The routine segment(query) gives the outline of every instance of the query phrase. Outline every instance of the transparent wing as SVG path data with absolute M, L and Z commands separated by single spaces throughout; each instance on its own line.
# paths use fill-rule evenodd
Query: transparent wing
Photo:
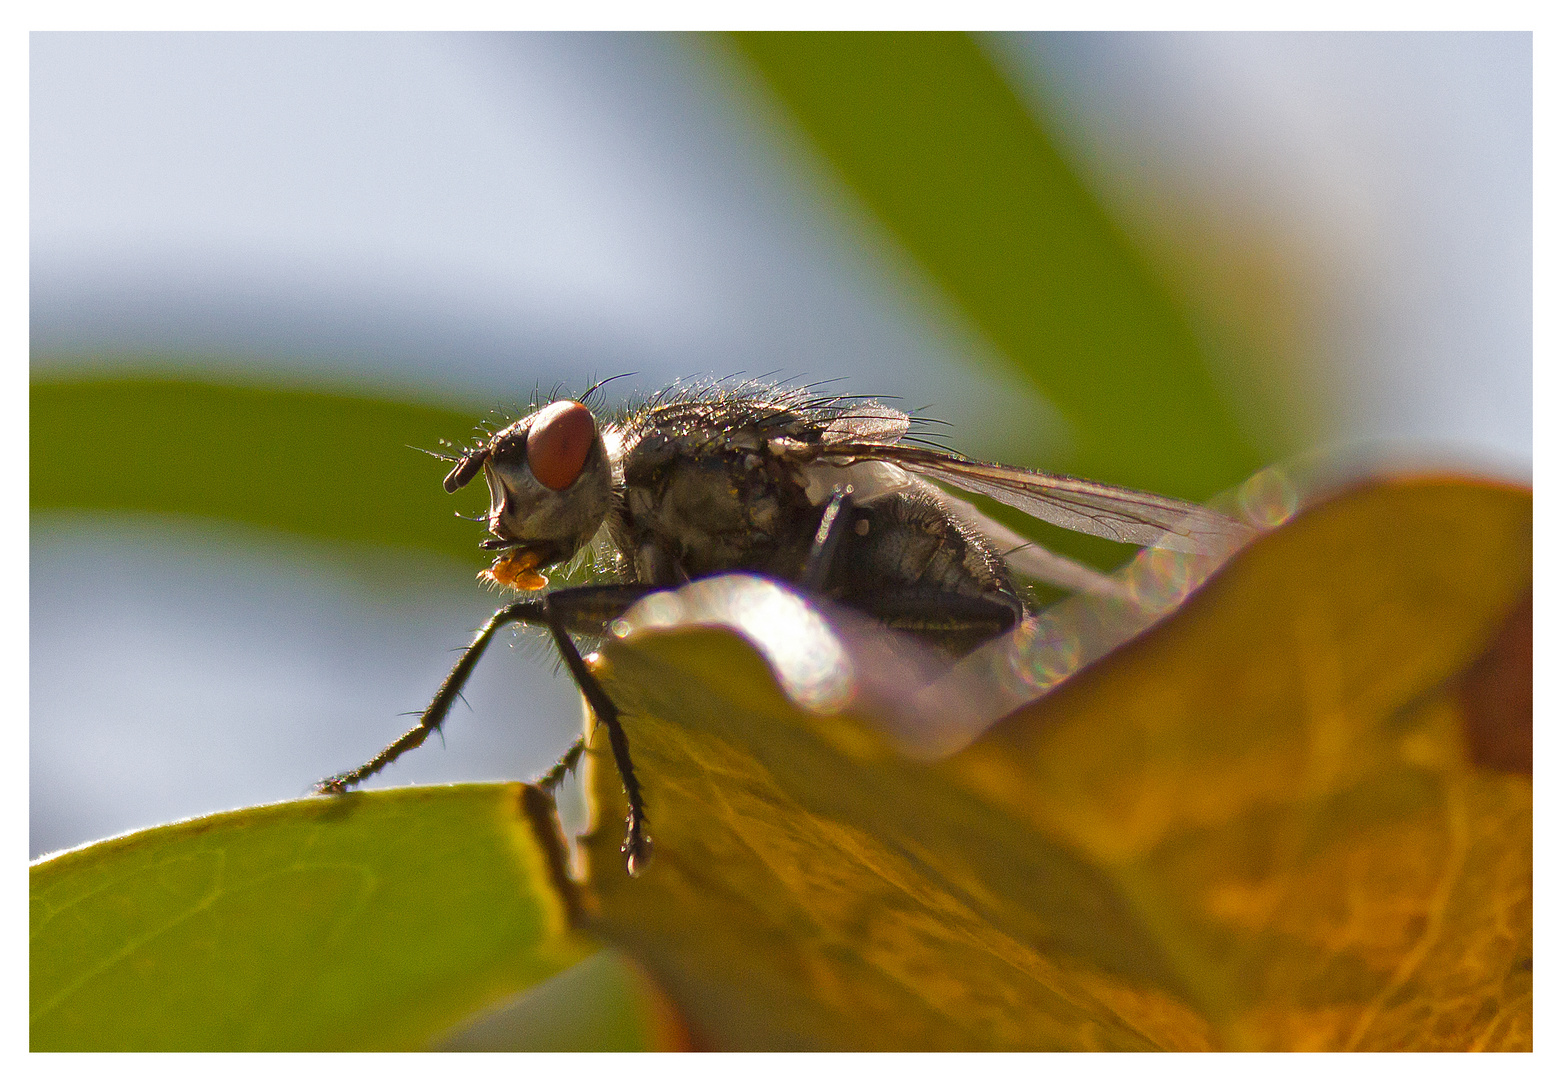
M 935 492 L 948 513 L 984 535 L 1002 556 L 1012 571 L 1023 577 L 1053 585 L 1066 590 L 1105 596 L 1126 597 L 1127 593 L 1122 584 L 1112 576 L 1048 550 L 1019 535 L 983 513 L 967 501 L 940 489 L 926 485 Z
M 893 462 L 922 476 L 995 499 L 1043 521 L 1086 534 L 1135 545 L 1193 552 L 1230 547 L 1252 532 L 1247 526 L 1207 507 L 1164 496 L 1071 477 L 1003 465 L 975 462 L 922 447 L 857 443 L 829 446 L 828 454 Z

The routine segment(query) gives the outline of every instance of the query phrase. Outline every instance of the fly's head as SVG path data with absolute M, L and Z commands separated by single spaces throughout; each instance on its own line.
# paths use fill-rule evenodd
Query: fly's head
M 443 481 L 448 493 L 467 485 L 481 470 L 489 487 L 491 503 L 487 521 L 494 538 L 482 542 L 484 548 L 502 552 L 494 565 L 480 575 L 494 583 L 520 589 L 540 589 L 548 582 L 539 570 L 567 561 L 593 538 L 607 515 L 612 501 L 612 473 L 610 459 L 597 421 L 586 405 L 563 399 L 543 407 L 492 436 L 486 445 L 464 455 Z

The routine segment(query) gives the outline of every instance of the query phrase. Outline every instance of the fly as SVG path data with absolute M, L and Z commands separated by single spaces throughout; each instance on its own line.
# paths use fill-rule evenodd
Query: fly
M 585 663 L 572 635 L 596 636 L 643 596 L 706 576 L 737 571 L 761 574 L 848 606 L 958 656 L 1011 629 L 1030 612 L 1015 577 L 1041 581 L 1073 591 L 1114 591 L 1117 583 L 1103 574 L 1032 545 L 931 481 L 995 499 L 1046 522 L 1113 541 L 1196 552 L 1228 543 L 1247 527 L 1213 510 L 1180 500 L 1061 475 L 975 461 L 916 440 L 908 415 L 873 402 L 757 383 L 670 388 L 630 413 L 608 421 L 585 404 L 592 392 L 544 405 L 461 454 L 443 483 L 453 493 L 482 475 L 489 490 L 488 537 L 479 546 L 497 554 L 483 578 L 530 595 L 501 607 L 481 628 L 414 727 L 365 764 L 320 782 L 318 792 L 342 792 L 365 780 L 436 731 L 498 629 L 515 622 L 545 627 L 607 736 L 629 802 L 623 850 L 631 876 L 643 870 L 651 851 L 643 798 L 620 713 Z M 595 542 L 605 583 L 547 591 L 544 573 Z M 551 788 L 577 763 L 585 743 L 579 739 L 541 782 Z

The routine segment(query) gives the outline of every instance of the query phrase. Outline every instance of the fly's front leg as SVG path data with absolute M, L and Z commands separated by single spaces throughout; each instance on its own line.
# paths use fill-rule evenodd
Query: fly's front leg
M 571 673 L 597 718 L 608 728 L 610 745 L 629 803 L 626 840 L 623 846 L 630 874 L 638 874 L 649 860 L 651 850 L 641 792 L 617 709 L 585 664 L 569 633 L 599 634 L 637 600 L 655 589 L 647 586 L 611 585 L 558 590 L 539 598 L 517 601 L 496 611 L 465 650 L 414 727 L 358 768 L 329 777 L 315 785 L 318 793 L 342 793 L 365 780 L 408 751 L 420 745 L 439 727 L 497 631 L 513 622 L 546 626 Z M 585 743 L 580 740 L 542 780 L 545 785 L 556 785 L 579 758 Z
M 406 752 L 422 744 L 433 732 L 437 731 L 496 633 L 510 623 L 532 621 L 541 614 L 541 600 L 516 602 L 498 610 L 481 629 L 441 685 L 416 725 L 361 766 L 326 778 L 315 785 L 316 793 L 342 793 L 374 775 Z

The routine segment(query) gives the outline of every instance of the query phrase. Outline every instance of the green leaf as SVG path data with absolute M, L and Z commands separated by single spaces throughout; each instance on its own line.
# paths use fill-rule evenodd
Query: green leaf
M 592 952 L 591 944 L 567 929 L 568 911 L 523 802 L 534 789 L 512 784 L 397 789 L 312 799 L 215 815 L 105 841 L 41 860 L 31 868 L 31 1046 L 33 1050 L 297 1050 L 422 1048 L 476 1011 L 551 977 Z
M 751 33 L 734 39 L 844 181 L 1017 369 L 1030 377 L 1069 420 L 1078 448 L 1066 467 L 1094 478 L 1202 499 L 1241 480 L 1263 464 L 1214 381 L 1190 321 L 1106 215 L 973 38 L 959 34 L 897 33 Z
M 788 700 L 753 646 L 723 630 L 693 627 L 637 633 L 603 647 L 602 676 L 620 706 L 646 798 L 657 856 L 641 879 L 628 879 L 621 863 L 622 792 L 598 751 L 591 757 L 598 824 L 590 836 L 585 925 L 650 969 L 687 1018 L 696 1043 L 719 1049 L 1522 1049 L 1531 1043 L 1531 781 L 1470 759 L 1461 677 L 1529 588 L 1532 516 L 1528 492 L 1474 483 L 1424 479 L 1364 486 L 1313 509 L 1251 545 L 1170 618 L 939 764 L 909 761 L 861 710 L 821 716 Z M 799 656 L 829 657 L 831 641 L 789 636 Z M 755 611 L 732 611 L 730 622 L 766 634 Z
M 487 507 L 485 492 L 446 496 L 439 481 L 448 467 L 411 447 L 437 451 L 440 439 L 466 438 L 478 416 L 434 407 L 308 391 L 133 378 L 33 383 L 30 393 L 31 505 L 34 509 L 105 509 L 187 514 L 252 524 L 325 540 L 410 546 L 473 558 L 478 528 L 453 514 Z

